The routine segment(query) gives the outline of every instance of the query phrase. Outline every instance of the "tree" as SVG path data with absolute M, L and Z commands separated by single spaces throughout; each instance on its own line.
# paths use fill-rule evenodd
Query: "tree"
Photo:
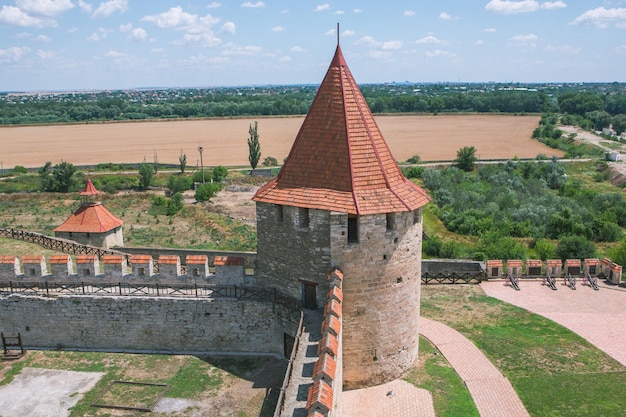
M 465 146 L 457 151 L 457 157 L 454 161 L 459 169 L 467 172 L 472 171 L 477 160 L 476 153 L 477 149 L 473 146 Z
M 182 153 L 182 149 L 179 158 L 179 167 L 181 174 L 184 174 L 185 172 L 187 161 L 187 159 L 186 154 Z
M 228 170 L 226 167 L 222 166 L 217 166 L 213 168 L 213 174 L 212 176 L 214 181 L 219 183 L 220 182 L 228 176 Z
M 596 249 L 593 243 L 583 236 L 579 235 L 568 235 L 559 239 L 557 250 L 557 256 L 564 261 L 567 259 L 575 259 L 596 258 Z
M 220 183 L 206 183 L 199 186 L 196 191 L 195 196 L 196 201 L 201 202 L 209 201 L 221 188 Z
M 138 169 L 139 174 L 140 188 L 145 190 L 152 185 L 154 177 L 154 169 L 153 165 L 145 162 L 139 164 L 139 171 Z
M 622 134 L 626 129 L 626 114 L 615 115 L 611 120 L 611 123 L 613 128 L 618 136 Z
M 167 204 L 166 213 L 169 216 L 173 216 L 179 212 L 183 207 L 184 206 L 184 202 L 182 194 L 180 192 L 176 192 L 168 202 Z
M 585 118 L 589 120 L 593 123 L 593 130 L 599 131 L 610 126 L 611 122 L 611 116 L 606 111 L 600 110 L 596 110 L 589 112 L 585 113 Z
M 267 167 L 268 166 L 277 166 L 278 164 L 278 162 L 276 158 L 269 156 L 263 160 L 262 165 Z
M 249 130 L 248 146 L 249 148 L 249 160 L 252 170 L 256 168 L 261 157 L 261 153 L 259 139 L 258 131 L 257 130 L 258 124 L 255 120 L 254 124 L 254 128 L 250 123 Z
M 72 177 L 76 171 L 76 169 L 73 164 L 64 161 L 51 168 L 51 163 L 47 162 L 43 167 L 39 169 L 39 173 L 41 182 L 41 190 L 47 192 L 60 192 L 64 193 L 69 192 L 74 184 L 73 178 Z
M 193 179 L 189 177 L 182 175 L 171 175 L 168 179 L 167 183 L 167 187 L 173 194 L 185 191 L 193 188 Z

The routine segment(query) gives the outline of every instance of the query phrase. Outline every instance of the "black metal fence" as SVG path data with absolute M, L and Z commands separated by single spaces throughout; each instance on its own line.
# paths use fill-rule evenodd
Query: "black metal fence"
M 299 311 L 301 307 L 301 301 L 294 297 L 287 295 L 276 289 L 251 286 L 239 286 L 233 285 L 223 286 L 196 284 L 121 283 L 65 282 L 39 281 L 35 282 L 19 281 L 0 282 L 0 295 L 20 294 L 37 296 L 54 297 L 66 295 L 120 296 L 166 297 L 221 298 L 265 302 L 269 302 L 281 305 L 292 311 Z
M 421 279 L 423 284 L 478 284 L 487 279 L 487 277 L 484 271 L 481 271 L 477 273 L 466 273 L 458 274 L 453 272 L 446 274 L 443 273 L 433 274 L 426 273 L 422 274 Z

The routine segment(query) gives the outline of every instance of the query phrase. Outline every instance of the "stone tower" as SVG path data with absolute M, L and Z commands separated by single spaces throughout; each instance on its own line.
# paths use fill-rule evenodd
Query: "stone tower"
M 378 385 L 399 377 L 414 364 L 418 353 L 422 220 L 421 209 L 429 200 L 425 192 L 404 177 L 393 157 L 348 67 L 338 43 L 335 54 L 285 163 L 277 177 L 259 189 L 254 198 L 256 203 L 258 238 L 256 277 L 259 282 L 280 288 L 296 297 L 301 297 L 306 308 L 319 308 L 329 288 L 326 278 L 331 268 L 338 267 L 343 273 L 343 376 L 345 389 Z

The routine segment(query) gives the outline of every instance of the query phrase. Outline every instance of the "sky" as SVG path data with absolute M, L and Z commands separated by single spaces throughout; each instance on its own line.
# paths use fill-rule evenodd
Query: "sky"
M 159 87 L 196 87 L 307 84 L 320 84 L 337 45 L 336 25 L 340 24 L 340 46 L 357 83 L 409 82 L 626 82 L 626 0 L 411 0 L 376 1 L 338 0 L 333 1 L 291 0 L 236 1 L 152 0 L 0 0 L 0 91 L 37 91 L 125 89 Z

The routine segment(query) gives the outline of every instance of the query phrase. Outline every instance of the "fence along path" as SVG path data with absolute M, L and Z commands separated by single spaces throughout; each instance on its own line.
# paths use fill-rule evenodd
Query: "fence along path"
M 0 237 L 5 237 L 28 242 L 33 243 L 48 249 L 70 254 L 78 254 L 95 255 L 99 258 L 107 254 L 115 254 L 124 256 L 129 260 L 129 255 L 119 251 L 81 244 L 70 240 L 48 236 L 38 233 L 16 229 L 6 228 L 0 228 Z

